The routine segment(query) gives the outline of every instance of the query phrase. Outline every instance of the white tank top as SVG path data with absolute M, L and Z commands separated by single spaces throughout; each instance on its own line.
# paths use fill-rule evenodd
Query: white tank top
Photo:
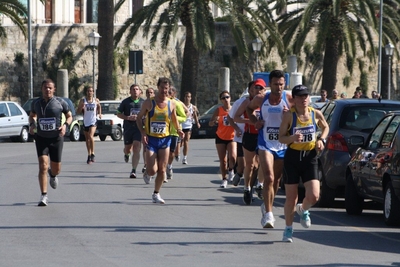
M 260 119 L 264 121 L 264 127 L 258 131 L 258 145 L 259 149 L 263 150 L 278 151 L 284 150 L 287 148 L 286 144 L 279 143 L 279 130 L 283 115 L 283 110 L 286 109 L 288 110 L 290 106 L 287 100 L 286 96 L 286 92 L 284 90 L 280 103 L 277 105 L 271 105 L 269 102 L 269 93 L 265 95 L 263 102 L 260 109 Z
M 96 109 L 96 102 L 94 99 L 92 102 L 88 102 L 86 98 L 83 99 L 84 103 L 84 109 L 83 118 L 84 126 L 87 127 L 92 126 L 90 125 L 95 125 L 97 119 L 96 118 L 97 114 Z
M 189 111 L 188 114 L 187 119 L 186 121 L 182 123 L 182 129 L 191 129 L 194 122 L 194 116 L 193 118 L 194 109 L 192 104 L 191 104 L 187 107 Z

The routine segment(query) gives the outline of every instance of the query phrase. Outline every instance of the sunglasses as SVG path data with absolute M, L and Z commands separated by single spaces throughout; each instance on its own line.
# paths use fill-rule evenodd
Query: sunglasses
M 228 99 L 231 97 L 229 96 L 224 96 L 220 98 L 221 100 Z
M 265 88 L 261 86 L 255 86 L 255 89 L 262 90 Z

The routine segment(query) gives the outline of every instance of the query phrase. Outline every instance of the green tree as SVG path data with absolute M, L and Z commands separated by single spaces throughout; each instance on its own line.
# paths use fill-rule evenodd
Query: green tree
M 327 90 L 329 96 L 335 87 L 337 82 L 337 68 L 339 60 L 342 56 L 346 56 L 346 66 L 351 74 L 355 63 L 358 50 L 362 51 L 365 57 L 369 57 L 370 62 L 376 63 L 377 56 L 377 50 L 374 37 L 378 36 L 379 22 L 379 0 L 316 0 L 312 1 L 302 0 L 284 1 L 286 0 L 269 0 L 270 4 L 275 4 L 273 8 L 280 15 L 277 19 L 278 26 L 285 46 L 287 50 L 294 54 L 300 55 L 304 46 L 311 37 L 312 34 L 316 36 L 316 39 L 312 46 L 314 53 L 323 53 L 322 79 L 322 88 Z M 400 35 L 400 16 L 397 9 L 400 5 L 400 0 L 384 0 L 383 35 L 383 43 L 391 42 L 395 45 Z M 282 14 L 280 11 L 287 10 L 291 10 Z M 368 53 L 367 49 L 371 49 L 373 53 Z M 271 41 L 272 46 L 274 41 Z
M 266 41 L 266 32 L 270 33 L 271 38 L 274 38 L 275 44 L 282 49 L 282 44 L 276 32 L 276 26 L 265 0 L 162 0 L 155 0 L 136 12 L 132 18 L 127 19 L 123 26 L 116 34 L 114 38 L 116 46 L 118 44 L 125 32 L 127 32 L 125 44 L 129 47 L 133 39 L 138 33 L 141 28 L 143 28 L 143 37 L 148 38 L 150 35 L 150 45 L 154 46 L 156 42 L 161 44 L 162 48 L 166 48 L 170 39 L 178 28 L 180 22 L 186 29 L 185 41 L 182 64 L 182 73 L 181 88 L 190 92 L 195 100 L 197 99 L 197 92 L 199 60 L 201 53 L 214 50 L 215 46 L 215 22 L 210 9 L 210 4 L 212 3 L 222 10 L 229 25 L 239 53 L 245 59 L 249 54 L 249 40 L 258 37 Z M 157 39 L 160 34 L 160 40 Z
M 27 13 L 27 8 L 17 0 L 0 0 L 0 14 L 11 19 L 11 20 L 21 31 L 24 35 L 26 38 L 27 36 L 27 30 L 25 25 L 24 24 L 24 19 L 26 19 L 28 12 Z M 7 34 L 5 29 L 0 23 L 0 38 L 3 43 L 7 38 Z

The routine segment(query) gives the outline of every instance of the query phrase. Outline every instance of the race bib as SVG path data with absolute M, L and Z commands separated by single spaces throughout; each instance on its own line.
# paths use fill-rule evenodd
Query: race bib
M 130 110 L 130 115 L 137 115 L 140 111 L 140 109 L 132 108 Z
M 56 118 L 54 117 L 50 118 L 39 118 L 39 126 L 42 132 L 43 131 L 52 131 L 56 130 Z
M 294 142 L 297 143 L 304 143 L 313 142 L 316 140 L 315 135 L 315 130 L 313 125 L 308 125 L 310 126 L 300 127 L 294 127 L 293 129 L 293 133 L 295 133 L 299 132 L 303 135 L 303 139 L 299 142 Z
M 150 127 L 150 132 L 154 134 L 165 134 L 166 132 L 166 122 L 151 122 Z
M 279 127 L 267 127 L 266 132 L 266 139 L 271 141 L 275 141 L 279 140 Z
M 86 111 L 90 112 L 88 111 L 94 111 L 96 106 L 95 104 L 87 104 L 85 105 L 86 107 Z

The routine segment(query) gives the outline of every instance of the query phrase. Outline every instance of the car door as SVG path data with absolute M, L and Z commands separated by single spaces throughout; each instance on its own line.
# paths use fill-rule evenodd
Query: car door
M 6 101 L 2 103 L 0 103 L 0 136 L 4 137 L 9 136 L 12 131 L 10 125 L 10 119 L 11 121 L 10 115 Z
M 368 187 L 368 193 L 372 198 L 376 198 L 383 199 L 383 192 L 382 188 L 383 176 L 384 174 L 390 166 L 389 165 L 394 154 L 395 149 L 394 144 L 395 137 L 399 127 L 400 121 L 400 115 L 394 115 L 393 118 L 388 125 L 382 135 L 379 145 L 376 151 L 376 156 L 370 160 L 370 175 L 366 184 Z
M 10 113 L 10 126 L 12 126 L 10 132 L 10 136 L 15 136 L 20 135 L 21 131 L 24 126 L 28 125 L 28 118 L 27 114 L 20 109 L 15 103 L 9 102 L 8 101 L 8 105 Z

